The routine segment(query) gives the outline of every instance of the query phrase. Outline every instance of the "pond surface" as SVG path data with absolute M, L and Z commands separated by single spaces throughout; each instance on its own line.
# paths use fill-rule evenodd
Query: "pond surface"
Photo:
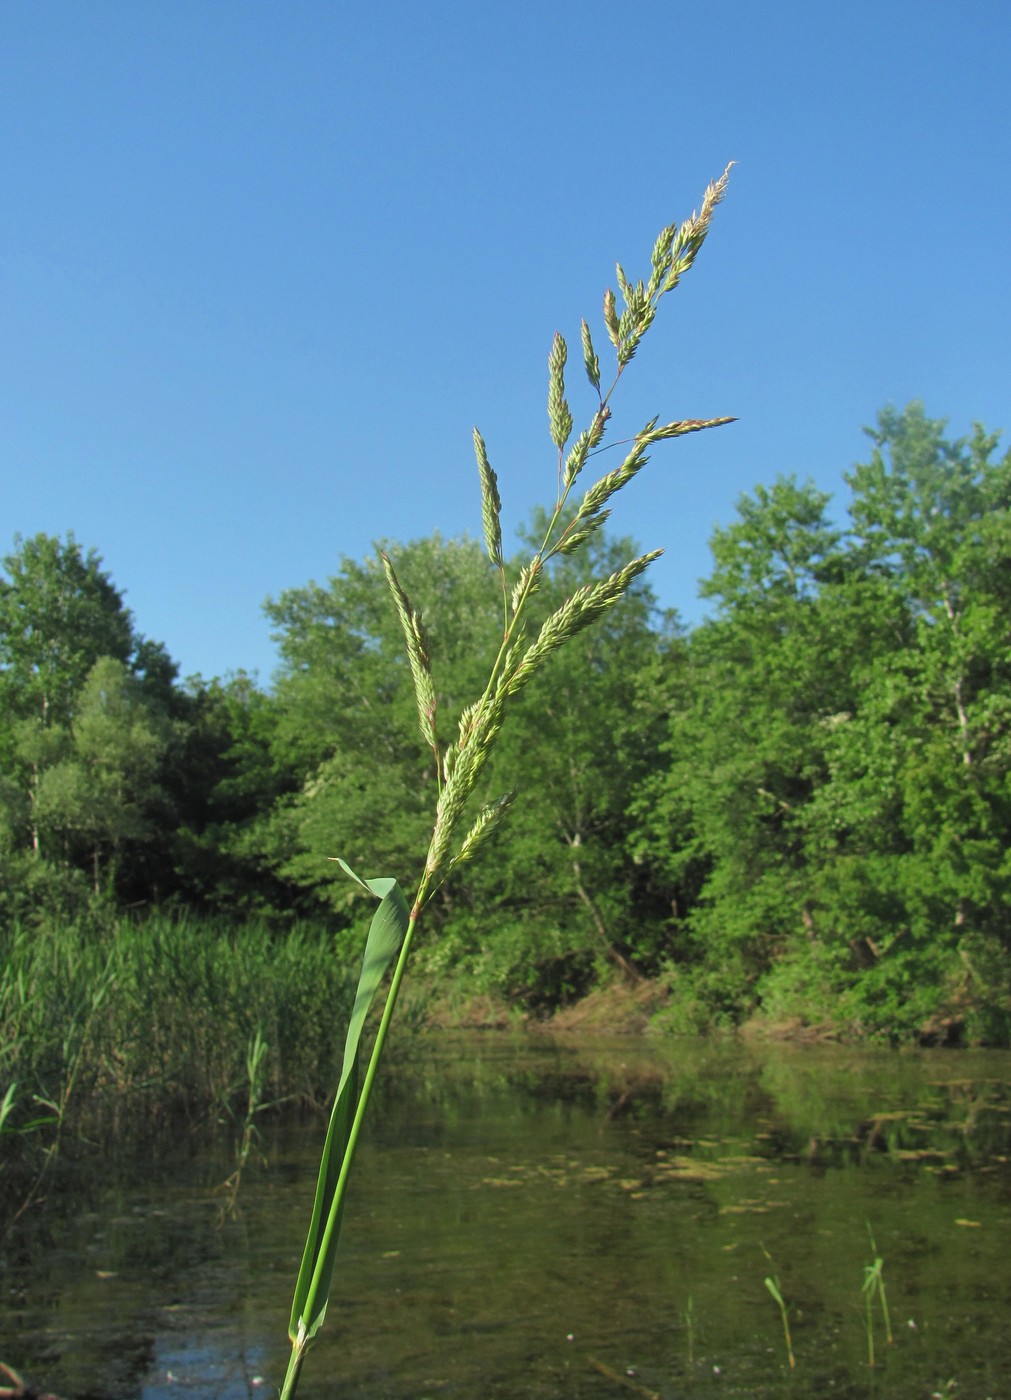
M 353 1400 L 559 1400 L 563 1397 L 959 1397 L 1011 1397 L 1011 1055 L 995 1052 L 885 1052 L 716 1041 L 591 1040 L 491 1033 L 415 1040 L 390 1070 L 356 1167 L 327 1325 L 305 1365 L 299 1397 Z M 286 1323 L 324 1125 L 318 1118 L 263 1124 L 260 1160 L 246 1165 L 234 1214 L 222 1221 L 223 1182 L 234 1167 L 234 1139 L 184 1127 L 144 1148 L 111 1145 L 68 1153 L 42 1184 L 42 1199 L 19 1214 L 9 1172 L 0 1181 L 0 1358 L 65 1397 L 222 1400 L 275 1395 L 287 1361 Z M 880 1298 L 873 1299 L 874 1368 L 869 1367 L 865 1271 L 880 1256 L 894 1343 L 888 1346 Z M 786 1305 L 796 1366 L 791 1372 L 779 1308 L 764 1281 L 773 1278 Z

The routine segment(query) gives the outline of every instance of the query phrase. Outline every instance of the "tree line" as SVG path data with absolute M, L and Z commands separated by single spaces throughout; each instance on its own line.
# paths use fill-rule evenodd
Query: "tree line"
M 956 441 L 918 405 L 880 413 L 868 460 L 847 474 L 847 521 L 841 524 L 828 495 L 787 475 L 740 498 L 736 520 L 712 535 L 712 570 L 701 587 L 712 614 L 688 632 L 639 579 L 627 599 L 532 683 L 498 742 L 479 800 L 523 787 L 498 839 L 439 894 L 423 957 L 430 978 L 459 978 L 537 1013 L 588 990 L 604 978 L 664 979 L 671 989 L 669 1025 L 686 1031 L 754 1016 L 863 1034 L 1010 1042 L 1009 896 L 1011 873 L 1011 458 L 981 426 Z M 183 679 L 163 646 L 144 638 L 97 555 L 74 540 L 40 536 L 16 542 L 0 580 L 0 920 L 6 928 L 179 910 L 271 924 L 279 940 L 295 922 L 313 922 L 353 950 L 360 946 L 361 909 L 332 856 L 359 868 L 376 857 L 408 886 L 424 851 L 437 773 L 421 738 L 403 638 L 378 559 L 344 560 L 333 579 L 286 591 L 266 604 L 281 659 L 270 689 L 245 676 Z M 433 536 L 388 549 L 425 620 L 448 717 L 475 697 L 501 636 L 501 584 L 478 541 Z M 630 542 L 599 537 L 585 555 L 556 559 L 537 600 L 545 616 L 575 587 L 625 561 Z

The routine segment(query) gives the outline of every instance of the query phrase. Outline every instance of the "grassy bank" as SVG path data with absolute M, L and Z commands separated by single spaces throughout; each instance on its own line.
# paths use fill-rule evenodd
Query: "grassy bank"
M 261 923 L 239 925 L 155 914 L 142 919 L 92 917 L 54 927 L 17 925 L 0 931 L 0 1099 L 7 1093 L 4 1132 L 59 1128 L 103 1110 L 201 1114 L 239 1102 L 249 1089 L 248 1061 L 252 1045 L 262 1044 L 258 1067 L 260 1100 L 320 1101 L 333 1089 L 354 983 L 331 935 L 314 928 L 296 928 L 277 935 Z

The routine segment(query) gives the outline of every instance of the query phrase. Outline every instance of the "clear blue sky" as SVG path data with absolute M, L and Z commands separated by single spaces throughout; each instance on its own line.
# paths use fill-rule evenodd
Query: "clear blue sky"
M 732 520 L 738 494 L 789 470 L 843 493 L 842 472 L 867 454 L 862 430 L 883 404 L 919 398 L 956 433 L 1009 425 L 1011 7 L 1003 0 L 666 4 L 590 0 L 488 5 L 409 0 L 355 6 L 311 0 L 5 0 L 0 9 L 0 549 L 20 534 L 68 532 L 100 553 L 145 634 L 164 641 L 185 674 L 253 669 L 267 682 L 275 663 L 262 599 L 337 571 L 342 554 L 362 558 L 376 539 L 480 531 L 480 504 L 469 434 L 479 424 L 500 479 L 508 533 L 555 490 L 545 407 L 547 349 L 556 328 L 576 347 L 584 313 L 604 348 L 598 308 L 617 258 L 639 276 L 660 226 L 688 214 L 730 158 L 739 163 L 701 259 L 648 336 L 616 404 L 616 426 L 634 430 L 646 419 L 737 414 L 737 425 L 662 447 L 616 511 L 615 527 L 668 552 L 652 576 L 662 602 L 695 620 L 712 527 Z M 591 406 L 575 354 L 570 382 L 577 423 Z

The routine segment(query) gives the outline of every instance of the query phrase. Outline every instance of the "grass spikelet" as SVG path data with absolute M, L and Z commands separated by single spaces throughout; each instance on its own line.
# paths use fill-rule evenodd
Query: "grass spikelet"
M 600 394 L 600 367 L 598 358 L 593 347 L 590 329 L 588 324 L 584 318 L 581 322 L 581 335 L 585 369 L 590 385 Z
M 599 513 L 579 523 L 575 519 L 570 525 L 560 540 L 554 552 L 560 555 L 568 555 L 574 552 L 594 533 L 604 525 L 610 515 L 610 511 L 604 510 Z
M 448 862 L 454 836 L 469 800 L 487 761 L 501 725 L 504 693 L 483 697 L 481 701 L 465 710 L 460 723 L 460 739 L 454 753 L 452 765 L 439 798 L 422 888 L 426 896 L 448 873 Z
M 665 227 L 657 237 L 651 257 L 652 271 L 646 294 L 652 299 L 657 295 L 669 269 L 671 260 L 671 251 L 678 226 L 672 224 Z
M 607 289 L 604 294 L 603 305 L 603 314 L 606 328 L 610 339 L 616 350 L 620 343 L 620 334 L 619 321 L 617 313 L 615 296 L 611 289 Z
M 576 520 L 596 515 L 612 496 L 632 479 L 649 461 L 645 443 L 638 437 L 633 447 L 620 466 L 604 476 L 586 491 L 577 511 Z
M 656 550 L 631 561 L 606 579 L 578 588 L 563 605 L 550 615 L 504 687 L 506 695 L 514 695 L 523 688 L 547 658 L 570 638 L 588 626 L 622 598 L 632 583 L 663 551 Z
M 501 504 L 496 475 L 489 462 L 483 438 L 476 426 L 473 430 L 473 438 L 480 479 L 482 496 L 482 519 L 486 549 L 490 560 L 498 568 L 503 568 L 501 521 Z
M 393 595 L 404 634 L 413 681 L 421 731 L 425 741 L 438 757 L 438 744 L 435 723 L 437 705 L 427 641 L 420 612 L 413 608 L 397 577 L 391 561 L 385 551 L 381 551 L 381 557 L 388 584 Z
M 658 428 L 652 427 L 637 435 L 636 442 L 645 445 L 729 424 L 737 421 L 735 417 L 723 416 L 706 420 L 682 420 L 669 423 Z
M 590 450 L 590 429 L 586 429 L 579 434 L 567 458 L 562 478 L 565 489 L 571 487 L 586 461 Z
M 631 309 L 634 299 L 634 291 L 625 274 L 620 262 L 616 264 L 616 279 L 624 301 L 626 309 Z
M 515 788 L 484 808 L 483 808 L 461 844 L 460 850 L 452 862 L 453 867 L 472 859 L 495 831 L 516 797 Z
M 567 345 L 561 334 L 556 331 L 549 356 L 549 377 L 548 412 L 552 440 L 560 452 L 563 450 L 572 432 L 573 420 L 564 392 L 564 369 L 567 358 Z
M 524 567 L 512 591 L 510 603 L 511 612 L 515 615 L 521 606 L 539 587 L 539 576 L 542 566 L 542 561 L 539 554 Z

